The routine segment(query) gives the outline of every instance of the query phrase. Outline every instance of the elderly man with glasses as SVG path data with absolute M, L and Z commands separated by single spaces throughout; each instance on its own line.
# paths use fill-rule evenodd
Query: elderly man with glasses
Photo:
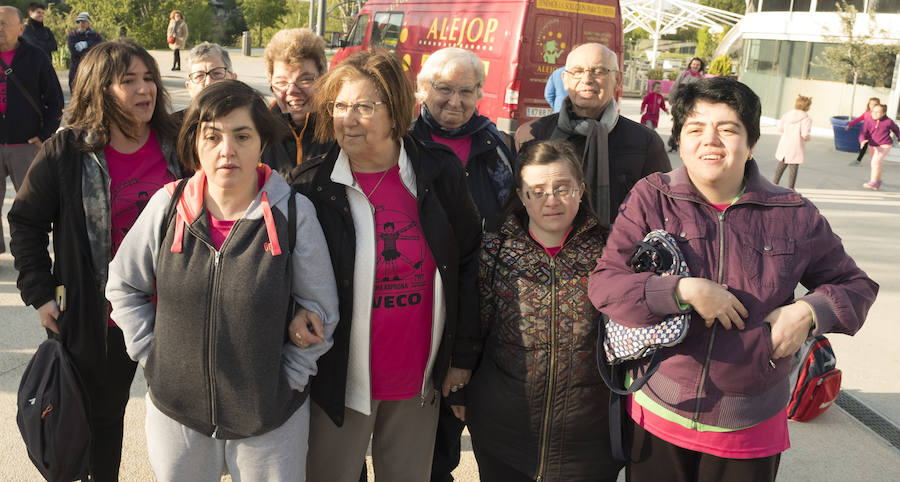
M 104 41 L 100 34 L 91 29 L 92 18 L 88 12 L 82 12 L 77 15 L 75 22 L 76 28 L 68 33 L 67 43 L 70 54 L 71 61 L 69 70 L 68 83 L 70 92 L 74 92 L 75 88 L 75 82 L 78 65 L 85 54 L 94 46 Z
M 594 209 L 601 224 L 608 226 L 614 221 L 620 205 L 631 188 L 640 179 L 654 172 L 667 172 L 672 168 L 660 137 L 652 129 L 619 115 L 614 95 L 621 85 L 622 78 L 616 54 L 602 44 L 586 43 L 574 48 L 567 56 L 563 82 L 568 94 L 561 111 L 530 122 L 519 127 L 516 133 L 516 147 L 520 148 L 529 142 L 548 139 L 566 139 L 572 143 L 582 158 L 588 199 Z
M 188 73 L 185 85 L 192 99 L 198 95 L 203 89 L 216 82 L 223 80 L 237 80 L 237 75 L 233 69 L 231 60 L 227 51 L 218 44 L 207 42 L 203 42 L 193 47 L 188 56 Z M 172 114 L 173 121 L 181 127 L 186 110 L 180 110 Z
M 309 29 L 299 28 L 279 31 L 273 37 L 265 49 L 264 58 L 266 66 L 266 71 L 275 100 L 269 108 L 275 112 L 287 123 L 291 133 L 280 142 L 267 146 L 262 156 L 263 161 L 291 182 L 291 172 L 305 160 L 328 153 L 334 142 L 319 143 L 313 139 L 316 117 L 313 104 L 317 90 L 316 80 L 327 72 L 324 40 Z

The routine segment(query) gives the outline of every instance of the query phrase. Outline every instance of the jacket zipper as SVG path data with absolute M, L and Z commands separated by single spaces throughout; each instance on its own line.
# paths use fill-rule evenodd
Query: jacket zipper
M 700 380 L 697 391 L 696 402 L 693 421 L 698 422 L 701 406 L 702 396 L 705 386 L 705 382 L 707 377 L 717 328 L 718 324 L 714 322 L 712 328 Z M 717 213 L 719 237 L 719 253 L 717 275 L 717 283 L 721 286 L 724 273 L 724 258 L 725 248 L 724 225 L 726 211 L 721 212 Z
M 542 425 L 542 429 L 540 455 L 540 462 L 536 482 L 542 482 L 547 456 L 549 441 L 549 430 L 551 410 L 553 403 L 554 386 L 555 378 L 557 342 L 556 337 L 556 293 L 555 258 L 550 258 L 551 288 L 551 300 L 550 335 L 551 339 L 549 375 L 547 385 L 547 393 L 544 417 Z
M 216 385 L 214 376 L 215 370 L 215 356 L 214 315 L 217 304 L 218 281 L 220 254 L 230 240 L 235 229 L 242 219 L 238 219 L 234 224 L 219 250 L 206 241 L 195 233 L 193 233 L 195 237 L 213 251 L 214 255 L 213 271 L 210 277 L 210 284 L 211 302 L 207 311 L 207 319 L 209 323 L 208 347 L 207 374 L 209 390 L 208 390 L 211 413 L 210 414 L 210 422 L 213 427 L 213 431 L 210 436 L 216 438 L 218 431 L 216 412 L 217 410 L 215 400 Z M 189 225 L 187 230 L 192 231 Z

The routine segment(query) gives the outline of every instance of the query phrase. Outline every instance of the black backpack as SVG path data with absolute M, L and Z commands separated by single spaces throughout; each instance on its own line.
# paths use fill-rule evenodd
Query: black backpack
M 56 338 L 51 337 L 40 345 L 25 370 L 18 391 L 16 420 L 30 459 L 47 481 L 71 481 L 77 479 L 85 479 L 89 471 L 91 438 L 88 396 L 84 385 L 70 356 L 62 343 Z

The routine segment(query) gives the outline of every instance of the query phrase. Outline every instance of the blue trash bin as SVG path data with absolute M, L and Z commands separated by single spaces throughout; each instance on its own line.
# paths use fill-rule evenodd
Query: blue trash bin
M 832 116 L 831 123 L 833 127 L 835 149 L 839 151 L 848 152 L 858 152 L 860 147 L 858 139 L 862 128 L 863 123 L 861 122 L 853 126 L 848 131 L 844 128 L 849 124 L 850 120 L 848 116 Z

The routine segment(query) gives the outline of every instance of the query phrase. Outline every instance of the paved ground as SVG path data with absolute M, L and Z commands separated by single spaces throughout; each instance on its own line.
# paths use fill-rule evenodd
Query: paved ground
M 817 136 L 807 145 L 807 163 L 800 168 L 797 189 L 816 203 L 842 238 L 846 248 L 872 277 L 881 284 L 881 291 L 864 329 L 854 338 L 837 335 L 831 337 L 843 375 L 843 390 L 888 420 L 887 426 L 900 425 L 900 351 L 896 347 L 896 310 L 900 303 L 900 261 L 894 240 L 900 238 L 900 164 L 886 165 L 884 190 L 876 193 L 864 191 L 859 187 L 868 177 L 868 166 L 853 167 L 846 165 L 853 155 L 834 151 L 830 137 Z M 783 455 L 779 479 L 783 481 L 900 481 L 900 452 L 840 407 L 835 406 L 812 423 L 790 423 L 792 448 Z M 15 286 L 16 273 L 9 254 L 0 254 L 0 481 L 31 481 L 42 480 L 28 459 L 15 424 L 15 395 L 21 375 L 34 349 L 44 337 L 33 309 L 23 306 Z M 121 479 L 127 481 L 153 480 L 147 459 L 143 431 L 145 382 L 139 370 L 128 407 Z M 255 57 L 233 56 L 239 78 L 268 93 L 263 65 L 258 48 Z M 765 125 L 755 155 L 763 172 L 772 173 L 776 165 L 773 156 L 778 137 L 771 125 Z M 183 87 L 184 73 L 162 71 L 176 109 L 183 108 L 189 101 Z M 465 434 L 462 464 L 454 474 L 460 481 L 477 481 L 478 477 L 468 438 Z M 625 99 L 621 106 L 623 115 L 638 119 L 639 100 Z M 170 66 L 171 52 L 153 52 L 162 66 Z M 10 184 L 3 213 L 4 232 L 8 234 L 5 217 L 13 196 Z M 667 118 L 658 130 L 665 140 L 670 126 Z M 65 89 L 65 72 L 60 75 Z M 679 159 L 672 155 L 673 166 Z

